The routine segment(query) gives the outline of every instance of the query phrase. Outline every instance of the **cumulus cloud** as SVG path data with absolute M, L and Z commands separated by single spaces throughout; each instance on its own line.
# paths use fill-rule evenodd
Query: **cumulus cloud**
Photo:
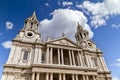
M 13 29 L 13 23 L 9 21 L 7 21 L 6 24 L 6 29 L 9 30 Z
M 103 17 L 99 15 L 96 15 L 91 17 L 91 23 L 90 21 L 91 25 L 94 25 L 96 29 L 97 28 L 100 26 L 105 25 L 106 25 L 106 23 L 105 19 L 101 18 Z
M 2 43 L 2 46 L 6 49 L 8 49 L 12 47 L 12 42 L 10 41 L 6 41 Z
M 112 28 L 117 28 L 115 29 L 120 28 L 120 24 L 112 24 Z
M 63 1 L 62 5 L 65 6 L 70 6 L 74 4 L 71 2 Z
M 52 18 L 50 20 L 46 19 L 45 19 L 40 22 L 41 26 L 40 24 L 41 27 L 40 30 L 42 34 L 42 35 L 46 36 L 57 37 L 62 36 L 60 35 L 64 32 L 66 35 L 68 37 L 74 40 L 75 33 L 77 28 L 77 24 L 78 22 L 82 25 L 84 29 L 86 29 L 89 33 L 90 38 L 94 37 L 93 36 L 93 33 L 90 28 L 88 24 L 86 23 L 88 22 L 87 18 L 81 11 L 68 9 L 56 9 L 58 10 L 54 10 L 52 13 Z
M 113 77 L 112 80 L 120 80 L 118 77 Z
M 119 15 L 120 13 L 120 7 L 119 3 L 120 5 L 120 0 L 104 0 L 104 1 L 100 3 L 101 2 L 95 3 L 88 1 L 84 1 L 82 5 L 79 5 L 75 6 L 79 8 L 84 10 L 83 11 L 86 13 L 87 11 L 87 14 L 90 13 L 89 15 L 91 16 L 90 20 L 91 18 L 91 25 L 97 28 L 97 27 L 101 26 L 106 25 L 106 20 L 112 16 Z

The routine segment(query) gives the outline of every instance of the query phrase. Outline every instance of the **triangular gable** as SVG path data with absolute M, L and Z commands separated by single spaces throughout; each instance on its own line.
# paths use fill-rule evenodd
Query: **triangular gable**
M 62 38 L 61 38 L 53 40 L 48 41 L 47 43 L 60 45 L 72 46 L 73 47 L 78 47 L 78 45 L 69 39 L 64 37 Z

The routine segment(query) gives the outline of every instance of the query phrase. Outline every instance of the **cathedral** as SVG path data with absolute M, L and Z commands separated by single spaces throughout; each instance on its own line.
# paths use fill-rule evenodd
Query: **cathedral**
M 59 38 L 55 39 L 51 39 L 49 38 L 45 41 L 42 40 L 41 35 L 42 35 L 39 31 L 39 22 L 36 16 L 36 15 L 35 11 L 30 17 L 25 20 L 23 29 L 21 29 L 14 39 L 12 41 L 12 47 L 7 61 L 5 65 L 4 63 L 4 68 L 1 80 L 112 80 L 111 73 L 108 69 L 108 68 L 104 59 L 102 51 L 98 48 L 97 48 L 95 43 L 89 38 L 89 34 L 87 30 L 86 30 L 79 24 L 78 23 L 75 35 L 76 42 L 72 41 L 65 36 L 65 34 L 62 34 Z

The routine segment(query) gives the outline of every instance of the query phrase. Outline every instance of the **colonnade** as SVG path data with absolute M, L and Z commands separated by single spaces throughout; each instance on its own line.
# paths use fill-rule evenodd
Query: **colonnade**
M 96 56 L 96 62 L 95 64 L 95 61 L 92 61 L 92 56 L 87 53 L 89 52 L 85 52 L 83 53 L 82 51 L 78 50 L 71 49 L 57 48 L 51 47 L 47 47 L 46 58 L 46 63 L 49 64 L 54 64 L 54 60 L 53 62 L 54 58 L 53 56 L 56 54 L 56 58 L 57 58 L 55 61 L 57 61 L 56 64 L 63 65 L 69 65 L 76 66 L 87 67 L 92 68 L 100 66 L 98 67 L 102 70 L 108 71 L 108 69 L 106 65 L 103 57 L 101 56 L 97 57 L 99 56 Z M 66 63 L 65 57 L 66 58 L 68 59 L 67 64 Z M 67 55 L 67 57 L 64 56 Z M 96 63 L 98 64 L 96 65 L 95 66 Z
M 84 64 L 83 65 L 82 54 L 81 55 L 80 51 L 77 51 L 76 55 L 77 53 L 77 61 L 75 59 L 75 53 L 74 52 L 76 51 L 68 49 L 67 51 L 67 49 L 57 48 L 56 48 L 57 49 L 57 53 L 54 53 L 57 54 L 58 61 L 57 59 L 58 63 L 58 64 L 65 65 L 64 54 L 68 54 L 68 57 L 70 65 L 76 65 L 77 62 L 78 64 L 79 66 L 83 66 Z M 53 52 L 54 54 L 53 50 L 54 49 L 56 49 L 51 47 L 49 48 L 48 46 L 46 56 L 46 63 L 54 64 L 53 63 L 53 58 L 54 60 L 53 56 Z M 64 53 L 64 51 L 65 49 L 67 53 Z M 88 57 L 87 55 L 86 57 Z
M 98 79 L 98 76 L 95 75 L 83 75 L 81 74 L 81 75 L 78 75 L 78 74 L 61 74 L 61 73 L 37 73 L 37 72 L 36 73 L 34 72 L 32 73 L 32 80 L 97 80 Z M 43 76 L 43 74 L 45 75 Z M 100 80 L 102 80 L 102 78 Z M 42 75 L 42 76 L 41 75 Z

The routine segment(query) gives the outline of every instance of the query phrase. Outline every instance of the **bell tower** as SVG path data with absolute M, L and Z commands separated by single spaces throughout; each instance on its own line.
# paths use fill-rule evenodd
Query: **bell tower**
M 25 20 L 24 29 L 25 31 L 30 30 L 36 32 L 34 33 L 39 33 L 39 27 L 38 29 L 39 24 L 39 20 L 38 22 L 35 11 L 34 12 L 32 15 L 33 16 L 31 16 Z
M 77 44 L 84 49 L 91 50 L 89 51 L 94 51 L 99 50 L 96 46 L 96 45 L 89 37 L 89 32 L 86 30 L 78 23 L 77 27 L 77 31 L 75 35 L 76 41 Z
M 33 64 L 33 60 L 32 60 L 34 55 L 37 54 L 35 51 L 35 48 L 36 44 L 39 44 L 37 43 L 41 44 L 41 38 L 39 30 L 39 21 L 37 19 L 35 11 L 32 15 L 33 16 L 28 17 L 25 21 L 23 29 L 21 30 L 20 31 L 17 35 L 12 41 L 12 45 L 13 43 L 11 50 L 10 55 L 8 59 L 7 64 L 12 64 L 25 65 L 29 65 Z M 33 53 L 34 51 L 34 54 Z
M 78 45 L 81 45 L 81 43 L 90 39 L 89 37 L 89 33 L 86 29 L 85 31 L 82 26 L 78 23 L 77 27 L 77 31 L 75 35 L 76 41 Z
M 37 41 L 41 41 L 41 38 L 39 30 L 39 21 L 37 19 L 35 11 L 32 15 L 33 16 L 31 16 L 25 20 L 24 26 L 23 29 L 22 29 L 14 40 L 19 40 L 24 42 L 28 42 L 35 43 Z

